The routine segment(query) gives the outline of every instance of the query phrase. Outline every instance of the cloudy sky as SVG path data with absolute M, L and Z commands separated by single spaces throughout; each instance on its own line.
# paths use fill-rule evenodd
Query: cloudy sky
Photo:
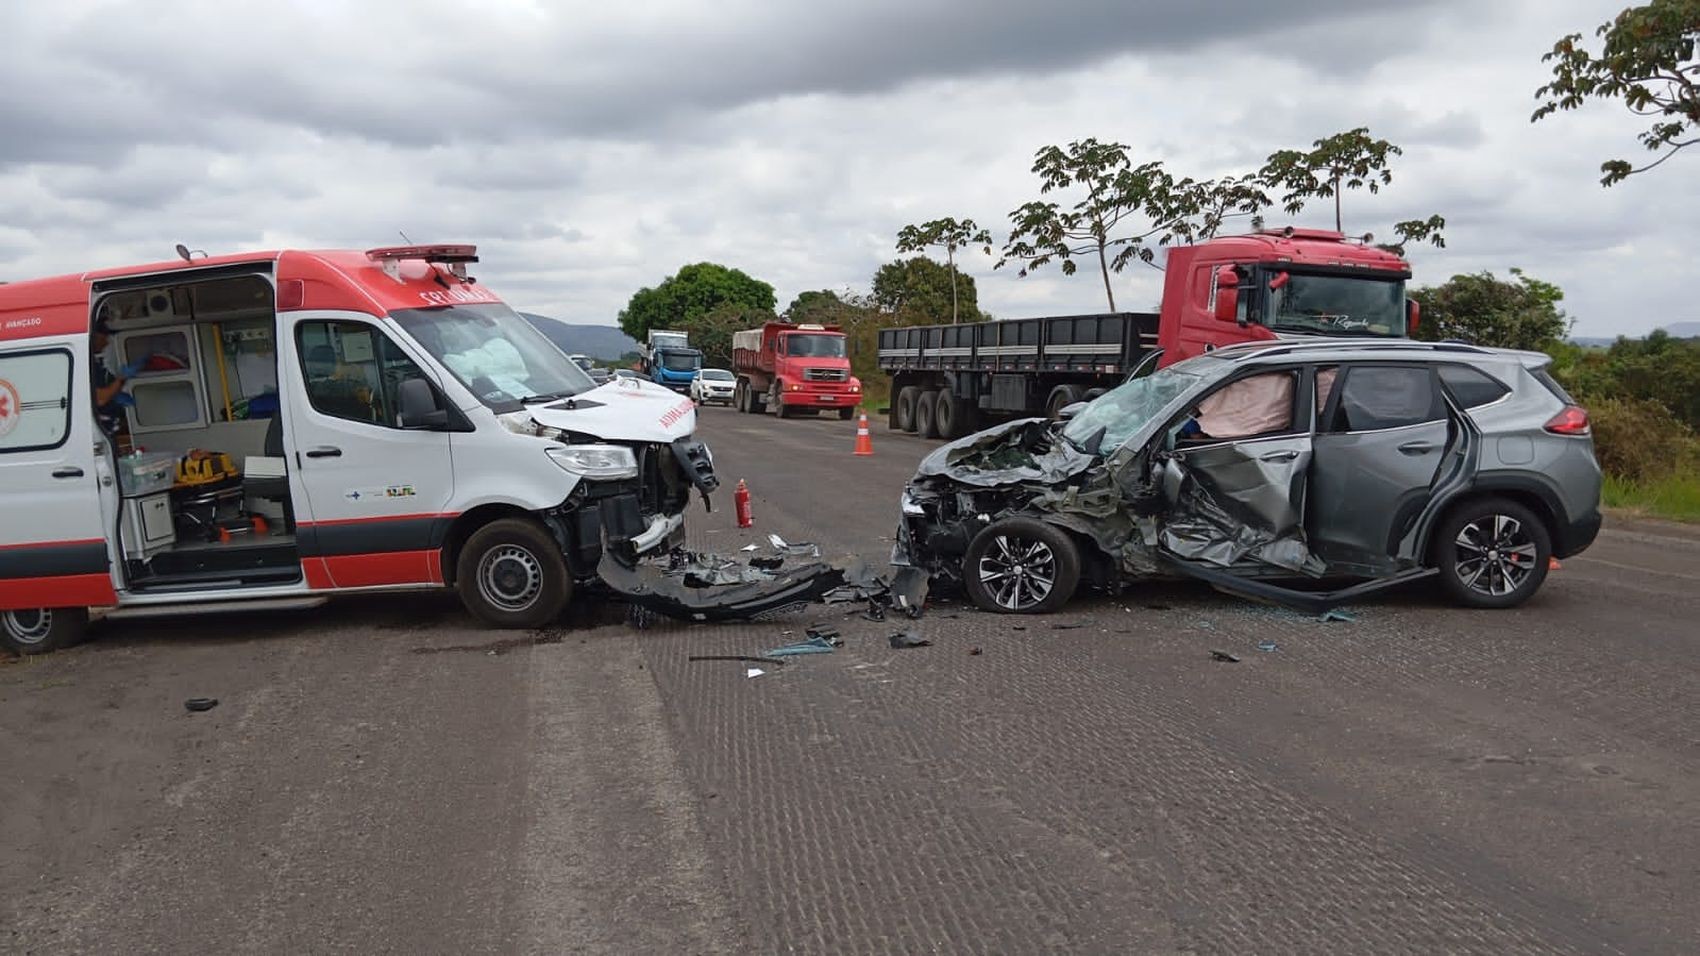
M 1634 334 L 1699 315 L 1692 262 L 1700 215 L 1700 152 L 1608 190 L 1597 185 L 1599 162 L 1632 153 L 1636 121 L 1618 106 L 1597 106 L 1531 126 L 1532 92 L 1547 77 L 1539 56 L 1564 32 L 1593 33 L 1625 0 L 1405 0 L 1401 2 L 1194 0 L 747 2 L 288 2 L 56 2 L 10 4 L 0 36 L 0 280 L 166 258 L 177 241 L 212 252 L 291 246 L 361 248 L 411 239 L 476 241 L 484 258 L 479 276 L 516 306 L 574 321 L 609 324 L 633 292 L 696 260 L 732 264 L 776 286 L 780 307 L 805 288 L 864 289 L 902 225 L 943 216 L 971 217 L 1001 233 L 1008 211 L 1037 195 L 1029 167 L 1035 149 L 1089 136 L 1128 143 L 1136 155 L 1200 177 L 1254 169 L 1269 152 L 1360 125 L 1404 147 L 1388 190 L 1346 198 L 1346 229 L 1387 234 L 1390 222 L 1438 213 L 1448 218 L 1447 248 L 1413 252 L 1418 282 L 1513 265 L 1562 286 L 1579 335 Z M 1061 276 L 1053 267 L 1022 280 L 976 253 L 964 266 L 978 277 L 981 305 L 1000 317 L 1103 310 L 1095 275 Z M 1115 281 L 1122 308 L 1149 309 L 1159 298 L 1161 274 L 1137 263 Z M 1317 206 L 1299 224 L 1331 225 L 1331 211 Z

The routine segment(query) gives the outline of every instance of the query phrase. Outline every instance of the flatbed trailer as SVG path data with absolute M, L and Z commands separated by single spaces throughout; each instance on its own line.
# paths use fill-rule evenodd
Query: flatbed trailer
M 1093 398 L 1120 383 L 1158 347 L 1160 314 L 1127 312 L 1043 317 L 975 323 L 904 327 L 881 330 L 878 335 L 878 365 L 893 379 L 889 426 L 931 437 L 957 438 L 977 430 L 987 418 L 1055 415 L 1066 405 Z

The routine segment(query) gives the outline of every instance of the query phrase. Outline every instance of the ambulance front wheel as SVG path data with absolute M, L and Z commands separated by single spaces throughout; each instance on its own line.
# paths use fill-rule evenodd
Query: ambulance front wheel
M 558 545 L 544 527 L 525 519 L 507 518 L 491 522 L 471 534 L 462 549 L 457 562 L 457 589 L 466 609 L 485 623 L 502 628 L 539 628 L 554 623 L 572 597 L 573 583 Z
M 87 629 L 88 613 L 85 608 L 56 608 L 12 610 L 0 612 L 0 646 L 17 655 L 30 655 L 46 653 L 70 647 L 82 639 Z

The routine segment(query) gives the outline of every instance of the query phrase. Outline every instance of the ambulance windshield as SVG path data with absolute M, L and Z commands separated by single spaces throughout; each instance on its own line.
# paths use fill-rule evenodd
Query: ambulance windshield
M 528 401 L 569 397 L 596 387 L 591 378 L 530 323 L 505 304 L 494 303 L 392 311 L 391 317 L 416 341 L 487 406 L 498 412 L 515 411 Z

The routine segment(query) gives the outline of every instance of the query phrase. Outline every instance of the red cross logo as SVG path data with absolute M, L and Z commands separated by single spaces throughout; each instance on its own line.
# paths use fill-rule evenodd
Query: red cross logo
M 21 416 L 21 402 L 17 390 L 6 380 L 0 378 L 0 436 L 4 436 L 15 428 Z

